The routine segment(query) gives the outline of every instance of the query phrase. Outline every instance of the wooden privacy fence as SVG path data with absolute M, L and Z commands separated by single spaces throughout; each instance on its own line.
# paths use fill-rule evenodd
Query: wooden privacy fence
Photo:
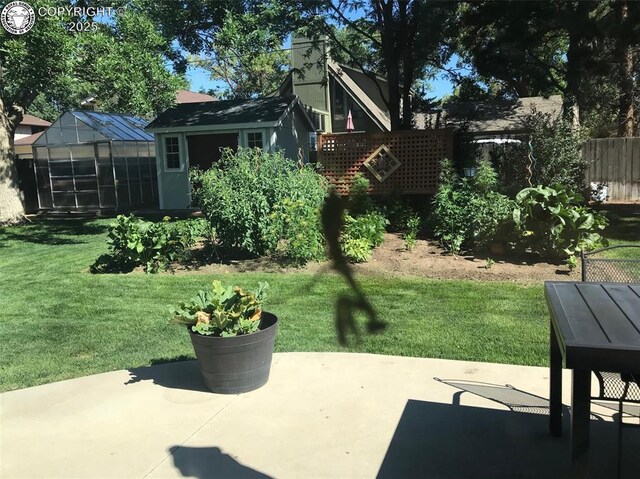
M 608 182 L 609 201 L 614 202 L 636 201 L 640 200 L 640 138 L 635 138 L 608 138 L 588 140 L 584 145 L 582 151 L 583 157 L 588 163 L 586 174 L 587 183 L 592 182 Z
M 443 158 L 452 158 L 453 148 L 453 134 L 449 128 L 439 130 L 421 130 L 381 133 L 324 134 L 319 136 L 318 143 L 319 162 L 323 165 L 325 175 L 332 184 L 336 186 L 340 194 L 346 194 L 355 175 L 361 173 L 370 180 L 372 194 L 388 194 L 396 191 L 405 194 L 434 194 L 437 188 L 440 162 Z

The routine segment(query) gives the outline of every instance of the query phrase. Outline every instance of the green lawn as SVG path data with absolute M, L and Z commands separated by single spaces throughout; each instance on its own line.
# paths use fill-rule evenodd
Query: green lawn
M 602 212 L 606 214 L 610 222 L 605 234 L 610 243 L 610 246 L 634 244 L 640 246 L 640 205 L 605 205 L 598 207 Z M 605 257 L 626 259 L 638 258 L 638 252 L 632 248 L 626 250 L 613 250 L 605 255 Z
M 91 275 L 88 266 L 106 250 L 105 236 L 109 220 L 39 220 L 31 225 L 0 229 L 0 390 L 4 391 L 106 371 L 129 368 L 194 356 L 186 331 L 180 327 L 168 324 L 168 306 L 193 295 L 199 289 L 208 285 L 214 276 L 129 273 L 125 275 Z M 222 275 L 222 281 L 254 286 L 263 279 L 271 283 L 266 309 L 280 316 L 281 324 L 276 347 L 277 351 L 346 351 L 495 362 L 543 366 L 547 364 L 548 321 L 542 286 L 509 283 L 425 280 L 417 278 L 361 277 L 361 282 L 382 319 L 388 323 L 388 329 L 379 335 L 367 336 L 345 348 L 336 343 L 333 319 L 335 297 L 347 289 L 339 277 L 329 274 L 316 278 L 307 274 L 244 273 Z

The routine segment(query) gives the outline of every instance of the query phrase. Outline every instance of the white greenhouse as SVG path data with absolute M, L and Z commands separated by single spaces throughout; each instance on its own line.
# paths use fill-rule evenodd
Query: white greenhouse
M 66 112 L 42 134 L 33 144 L 39 208 L 43 210 L 130 210 L 140 208 L 158 208 L 158 195 L 154 136 L 144 130 L 147 121 L 127 115 L 80 110 Z

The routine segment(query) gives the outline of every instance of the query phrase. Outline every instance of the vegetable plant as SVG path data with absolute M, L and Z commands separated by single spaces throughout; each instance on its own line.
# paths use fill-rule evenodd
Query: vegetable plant
M 286 221 L 286 216 L 303 214 L 302 208 L 295 207 L 295 212 L 290 209 L 286 214 L 281 214 L 287 207 L 284 203 L 286 199 L 296 205 L 303 202 L 310 211 L 319 210 L 327 193 L 327 181 L 311 164 L 299 168 L 295 162 L 284 157 L 280 152 L 270 153 L 256 149 L 240 148 L 236 151 L 225 150 L 220 161 L 205 172 L 195 171 L 191 173 L 194 205 L 199 207 L 215 232 L 219 246 L 238 249 L 246 253 L 260 256 L 275 252 L 279 241 L 296 239 L 300 229 L 294 223 Z M 316 228 L 314 234 L 315 238 L 320 230 L 319 223 L 310 222 L 308 228 Z M 305 217 L 310 218 L 311 214 L 304 213 Z M 296 252 L 295 257 L 302 257 Z M 281 204 L 280 210 L 275 206 Z
M 404 234 L 405 246 L 408 251 L 412 251 L 416 244 L 417 235 L 420 228 L 420 217 L 417 215 L 413 215 L 407 220 L 406 225 L 406 230 Z
M 260 282 L 256 292 L 245 290 L 238 286 L 230 286 L 224 287 L 220 280 L 214 280 L 210 289 L 199 291 L 196 296 L 189 301 L 180 303 L 177 307 L 171 307 L 171 322 L 188 325 L 193 332 L 204 335 L 225 337 L 249 334 L 258 330 L 262 313 L 262 307 L 268 283 Z
M 293 200 L 287 197 L 281 202 L 276 204 L 270 216 L 271 226 L 268 232 L 271 238 L 277 239 L 277 244 L 274 253 L 297 264 L 302 265 L 309 261 L 320 260 L 325 257 L 324 238 L 320 223 L 320 209 L 302 200 Z
M 354 217 L 349 214 L 345 215 L 344 224 L 344 230 L 343 235 L 353 239 L 358 238 L 365 239 L 370 243 L 372 248 L 379 246 L 383 243 L 384 239 L 385 228 L 389 223 L 385 217 L 379 213 L 371 212 L 364 215 Z
M 354 262 L 363 262 L 370 259 L 373 248 L 381 245 L 384 240 L 385 229 L 388 224 L 387 219 L 379 213 L 375 212 L 371 212 L 363 215 L 354 217 L 348 214 L 345 215 L 343 229 L 341 237 L 341 242 L 343 253 L 348 260 Z
M 371 258 L 372 252 L 372 247 L 370 242 L 364 238 L 346 238 L 341 241 L 342 252 L 348 261 L 356 263 L 366 262 Z
M 110 224 L 107 237 L 110 253 L 110 261 L 123 267 L 134 267 L 140 265 L 144 267 L 145 272 L 153 273 L 165 268 L 172 262 L 183 258 L 194 244 L 197 238 L 208 234 L 206 222 L 198 219 L 172 222 L 170 217 L 163 218 L 162 222 L 147 221 L 132 215 L 127 216 L 119 214 L 114 222 Z M 98 273 L 105 264 L 97 261 L 91 269 Z
M 349 211 L 355 216 L 367 214 L 375 210 L 374 202 L 369 194 L 370 182 L 362 173 L 357 173 L 352 180 L 348 195 L 349 203 Z
M 546 258 L 557 260 L 570 257 L 584 250 L 589 250 L 601 245 L 607 245 L 606 240 L 598 233 L 606 228 L 608 223 L 605 216 L 583 205 L 581 196 L 573 193 L 563 185 L 556 184 L 550 187 L 546 186 L 538 186 L 521 190 L 516 196 L 516 204 L 513 214 L 513 219 L 521 240 L 521 246 L 528 248 Z
M 509 221 L 513 210 L 512 202 L 505 196 L 495 191 L 497 180 L 496 175 L 488 160 L 479 161 L 476 176 L 472 178 L 462 178 L 456 173 L 450 160 L 443 160 L 441 167 L 440 184 L 433 201 L 434 209 L 431 217 L 435 235 L 446 249 L 453 253 L 458 253 L 463 247 L 474 250 L 483 249 L 493 240 Z

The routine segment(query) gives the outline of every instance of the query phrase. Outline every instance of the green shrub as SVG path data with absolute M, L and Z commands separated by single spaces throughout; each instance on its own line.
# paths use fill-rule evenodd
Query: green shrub
M 408 251 L 412 251 L 415 247 L 418 233 L 420 229 L 421 221 L 420 217 L 417 215 L 412 215 L 406 222 L 406 226 L 404 236 L 405 242 L 405 246 Z
M 584 132 L 576 129 L 568 122 L 560 117 L 555 118 L 548 114 L 535 112 L 525 118 L 524 123 L 530 132 L 531 150 L 527 143 L 517 144 L 507 144 L 495 148 L 491 153 L 492 161 L 498 171 L 500 183 L 503 191 L 513 197 L 520 190 L 529 187 L 527 180 L 527 169 L 530 161 L 528 155 L 533 154 L 532 171 L 532 183 L 545 185 L 560 184 L 577 193 L 584 189 L 585 183 L 586 160 L 582 157 L 581 148 L 585 138 Z
M 348 193 L 349 203 L 348 209 L 354 216 L 366 214 L 375 210 L 375 205 L 370 195 L 369 196 L 370 181 L 361 173 L 357 173 L 353 179 Z
M 371 258 L 372 252 L 372 247 L 370 242 L 364 238 L 352 238 L 346 237 L 341 242 L 342 251 L 345 257 L 348 261 L 356 263 L 365 262 Z
M 382 214 L 372 212 L 364 215 L 354 217 L 349 215 L 345 215 L 343 235 L 353 239 L 365 239 L 370 243 L 372 248 L 379 246 L 383 243 L 384 237 L 385 229 L 389 222 Z
M 372 249 L 383 244 L 385 229 L 388 224 L 387 220 L 382 214 L 375 212 L 370 213 L 354 217 L 348 214 L 345 214 L 343 230 L 341 237 L 341 242 L 343 253 L 348 260 L 354 262 L 364 262 L 371 258 Z
M 598 232 L 603 230 L 608 223 L 605 216 L 581 204 L 583 200 L 581 196 L 570 191 L 562 185 L 553 185 L 552 187 L 538 186 L 534 188 L 525 188 L 516 195 L 516 204 L 513 214 L 513 219 L 520 237 L 520 246 L 538 253 L 543 257 L 556 260 L 568 258 L 583 250 L 592 249 L 607 242 Z
M 320 260 L 325 257 L 325 243 L 320 222 L 320 212 L 318 208 L 311 206 L 303 200 L 293 200 L 286 198 L 281 202 L 276 204 L 271 215 L 272 220 L 270 232 L 271 237 L 280 238 L 275 250 L 276 254 L 297 264 L 304 264 L 309 261 Z
M 420 216 L 416 210 L 404 199 L 397 197 L 398 198 L 393 198 L 384 206 L 383 211 L 384 215 L 389 221 L 388 232 L 405 232 L 407 229 L 407 224 L 411 218 Z
M 202 220 L 189 220 L 177 222 L 170 222 L 170 217 L 165 217 L 162 222 L 150 222 L 134 216 L 117 215 L 115 222 L 110 224 L 107 237 L 110 251 L 111 264 L 102 256 L 92 267 L 93 272 L 104 272 L 113 270 L 113 264 L 125 269 L 140 265 L 144 266 L 145 272 L 156 272 L 167 267 L 173 261 L 183 259 L 198 238 L 207 235 L 207 224 Z
M 253 333 L 257 331 L 260 323 L 264 293 L 269 284 L 260 282 L 256 292 L 246 291 L 237 286 L 224 288 L 219 280 L 214 280 L 210 290 L 200 291 L 194 298 L 187 302 L 181 302 L 178 307 L 171 309 L 173 323 L 190 325 L 192 331 L 206 336 L 235 336 Z
M 484 160 L 479 163 L 476 176 L 472 178 L 460 178 L 455 171 L 452 164 L 449 160 L 444 160 L 441 167 L 440 184 L 433 201 L 434 207 L 432 214 L 432 219 L 435 235 L 447 250 L 457 254 L 463 247 L 474 250 L 482 249 L 486 247 L 488 243 L 495 239 L 498 233 L 510 219 L 512 208 L 512 202 L 505 196 L 492 190 L 496 187 L 496 175 L 488 161 Z
M 326 179 L 310 164 L 299 169 L 294 162 L 282 156 L 281 152 L 273 153 L 263 152 L 258 149 L 239 148 L 237 152 L 226 150 L 219 162 L 206 172 L 192 172 L 193 198 L 194 204 L 202 209 L 204 215 L 215 230 L 217 240 L 221 246 L 235 248 L 254 255 L 263 255 L 275 251 L 281 240 L 289 241 L 296 238 L 300 230 L 299 226 L 285 221 L 285 216 L 275 209 L 287 199 L 295 202 L 302 201 L 310 211 L 319 211 L 327 191 Z M 319 229 L 319 223 L 310 222 L 309 227 L 318 229 L 307 233 L 317 236 Z

